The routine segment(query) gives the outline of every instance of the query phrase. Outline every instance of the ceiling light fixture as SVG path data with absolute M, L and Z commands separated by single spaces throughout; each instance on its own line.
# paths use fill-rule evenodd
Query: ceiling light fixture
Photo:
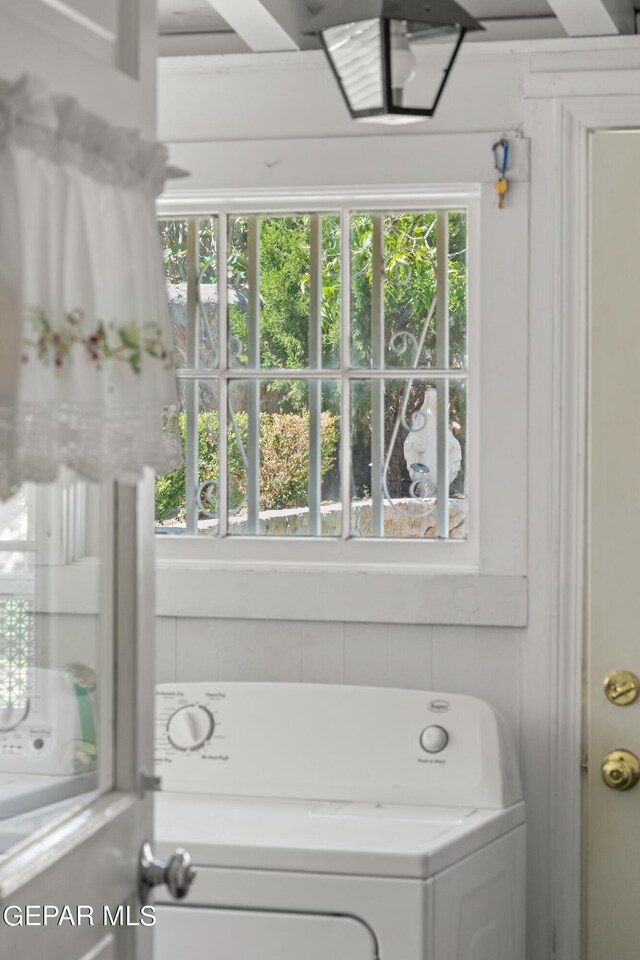
M 453 0 L 341 0 L 327 6 L 308 23 L 304 34 L 318 35 L 352 117 L 363 121 L 393 123 L 415 122 L 434 114 L 465 35 L 469 31 L 485 29 Z M 416 56 L 416 44 L 429 46 L 428 54 Z

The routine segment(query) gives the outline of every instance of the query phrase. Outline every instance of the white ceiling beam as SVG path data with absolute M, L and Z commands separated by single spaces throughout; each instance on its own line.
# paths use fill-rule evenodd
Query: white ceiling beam
M 634 32 L 635 26 L 634 6 L 632 0 L 547 0 L 569 36 L 591 36 L 621 34 L 630 34 Z
M 311 45 L 317 49 L 320 45 L 316 38 L 302 37 L 302 32 L 313 16 L 306 4 L 306 0 L 261 0 L 263 6 L 267 9 L 294 40 L 304 49 Z M 324 4 L 328 0 L 323 0 Z
M 309 19 L 308 13 L 302 4 L 298 4 L 293 0 L 207 0 L 248 46 L 254 52 L 294 51 L 300 49 L 298 33 L 304 19 Z M 299 6 L 302 6 L 305 16 L 300 20 Z

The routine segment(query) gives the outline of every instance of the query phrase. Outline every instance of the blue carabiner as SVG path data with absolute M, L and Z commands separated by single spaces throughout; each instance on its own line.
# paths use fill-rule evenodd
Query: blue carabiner
M 494 161 L 495 167 L 502 179 L 505 176 L 508 164 L 509 146 L 508 140 L 506 138 L 502 138 L 493 144 L 492 148 L 494 155 Z M 502 162 L 499 161 L 498 152 L 499 148 L 502 148 Z

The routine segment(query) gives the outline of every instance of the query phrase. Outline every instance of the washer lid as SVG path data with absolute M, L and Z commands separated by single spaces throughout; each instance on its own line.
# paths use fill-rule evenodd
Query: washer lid
M 173 793 L 156 794 L 156 836 L 161 854 L 170 855 L 177 845 L 187 847 L 196 865 L 220 868 L 234 868 L 427 879 L 522 823 L 524 819 L 524 806 L 521 802 L 501 811 L 476 809 L 357 803 L 314 802 L 240 797 L 236 798 Z

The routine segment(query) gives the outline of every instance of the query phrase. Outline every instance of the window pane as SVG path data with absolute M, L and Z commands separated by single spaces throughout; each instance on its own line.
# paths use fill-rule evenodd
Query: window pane
M 185 217 L 181 219 L 160 219 L 158 223 L 162 246 L 166 278 L 168 283 L 173 284 L 187 283 L 187 245 L 188 221 Z
M 233 535 L 314 536 L 340 536 L 341 525 L 339 455 L 339 423 L 340 393 L 338 381 L 294 380 L 232 381 L 229 391 L 228 451 L 228 532 Z
M 351 317 L 351 341 L 350 346 L 351 366 L 358 368 L 369 367 L 373 364 L 371 347 L 373 260 L 372 246 L 373 218 L 368 214 L 352 214 L 350 219 L 351 281 L 350 301 Z
M 218 532 L 219 408 L 219 387 L 217 379 L 184 380 L 179 384 L 180 407 L 178 418 L 184 461 L 180 467 L 156 479 L 156 533 L 199 533 L 214 535 Z
M 196 318 L 198 338 L 198 350 L 196 361 L 200 368 L 214 368 L 218 366 L 218 279 L 217 270 L 218 224 L 217 217 L 199 219 L 197 226 L 198 234 L 197 257 L 198 295 L 197 304 L 198 314 Z
M 100 487 L 80 482 L 66 472 L 64 483 L 27 488 L 26 500 L 28 539 L 23 541 L 22 552 L 0 552 L 0 779 L 4 788 L 0 793 L 0 857 L 63 813 L 80 808 L 111 787 L 112 676 L 110 670 L 98 671 L 98 662 L 108 666 L 99 652 L 108 649 L 111 619 L 102 608 L 103 571 L 112 569 L 113 557 L 106 533 L 113 492 L 110 485 Z M 90 539 L 95 549 L 94 562 L 86 566 L 74 562 L 83 558 Z M 0 539 L 7 530 L 0 515 Z M 37 525 L 33 522 L 36 500 L 39 515 Z M 85 509 L 89 502 L 96 510 L 90 513 Z
M 448 273 L 449 283 L 449 336 L 450 366 L 454 368 L 466 369 L 467 365 L 467 218 L 464 212 L 450 212 L 448 216 L 449 232 L 449 269 Z
M 311 218 L 308 214 L 287 216 L 265 216 L 260 218 L 260 366 L 264 368 L 304 368 L 309 366 L 311 292 Z M 314 270 L 319 270 L 321 253 L 321 233 L 316 242 Z M 314 322 L 319 319 L 316 305 Z
M 412 368 L 466 366 L 466 216 L 464 212 L 449 213 L 419 212 L 355 213 L 351 215 L 351 363 L 354 368 Z M 437 307 L 438 261 L 444 257 L 447 261 L 447 301 Z M 438 326 L 444 329 L 438 350 Z M 443 229 L 438 229 L 438 217 L 442 218 Z
M 155 482 L 155 525 L 156 533 L 181 533 L 186 532 L 186 502 L 185 479 L 185 465 L 183 460 L 181 466 L 163 475 L 157 476 Z M 177 415 L 181 441 L 183 458 L 185 453 L 186 419 L 185 396 L 185 387 L 184 382 L 178 382 L 178 397 L 179 403 Z
M 294 214 L 286 216 L 270 215 L 228 218 L 228 268 L 229 366 L 234 367 L 292 369 L 335 367 L 339 362 L 340 315 L 340 258 L 339 217 L 335 215 L 309 214 Z
M 215 368 L 218 364 L 218 299 L 217 276 L 217 216 L 199 219 L 161 220 L 159 226 L 164 258 L 170 321 L 177 368 Z
M 248 344 L 248 314 L 250 297 L 254 295 L 254 278 L 249 276 L 249 220 L 255 221 L 259 218 L 242 216 L 229 216 L 227 223 L 227 279 L 228 299 L 227 303 L 228 323 L 228 358 L 227 362 L 229 367 L 245 367 L 249 365 L 247 352 Z
M 353 536 L 382 536 L 400 538 L 466 538 L 466 382 L 461 380 L 439 378 L 430 380 L 360 380 L 352 384 L 352 427 L 351 431 L 353 488 L 351 528 Z M 443 506 L 443 531 L 439 532 L 438 509 L 438 403 L 441 396 L 448 398 L 446 453 L 448 464 L 448 497 Z M 376 405 L 382 410 L 382 429 L 376 433 Z M 373 466 L 381 463 L 381 470 L 376 474 Z
M 159 228 L 162 245 L 173 343 L 177 367 L 188 367 L 187 352 L 187 255 L 188 219 L 172 220 L 159 220 Z
M 385 366 L 393 368 L 436 366 L 437 314 L 435 309 L 437 250 L 437 213 L 385 213 L 384 220 L 384 298 Z
M 197 415 L 197 446 L 193 444 L 191 456 L 193 464 L 190 472 L 189 452 L 187 448 L 186 464 L 187 488 L 192 498 L 194 517 L 198 532 L 213 535 L 218 534 L 219 499 L 218 495 L 219 473 L 219 410 L 220 406 L 219 385 L 217 380 L 200 380 L 192 388 L 195 394 L 193 400 L 194 410 L 192 421 Z
M 341 241 L 340 216 L 336 214 L 322 215 L 322 265 L 321 314 L 322 368 L 337 368 L 340 364 L 341 312 L 341 268 L 340 251 Z

